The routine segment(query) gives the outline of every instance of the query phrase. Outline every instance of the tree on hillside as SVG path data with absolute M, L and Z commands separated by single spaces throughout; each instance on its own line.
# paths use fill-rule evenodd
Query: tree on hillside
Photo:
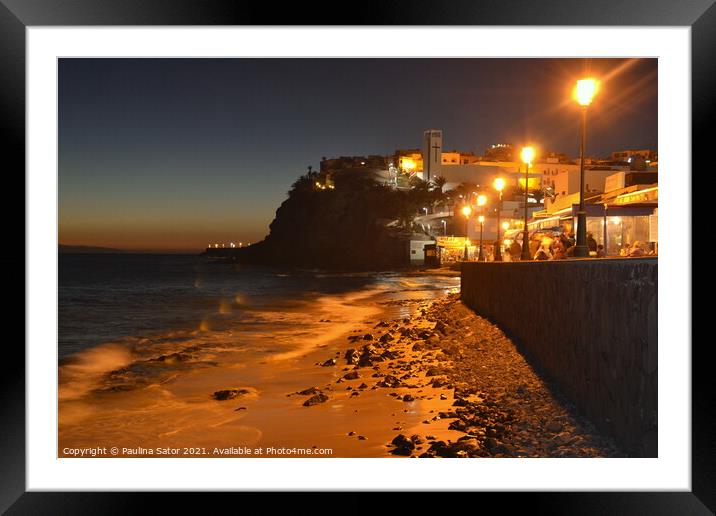
M 436 176 L 435 178 L 430 181 L 431 189 L 436 190 L 438 190 L 441 194 L 443 188 L 447 182 L 446 178 L 442 176 Z

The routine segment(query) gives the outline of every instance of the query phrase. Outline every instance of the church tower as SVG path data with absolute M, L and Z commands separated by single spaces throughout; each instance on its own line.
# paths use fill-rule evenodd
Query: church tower
M 422 155 L 423 153 L 423 179 L 428 182 L 441 174 L 442 150 L 442 130 L 431 129 L 424 132 Z

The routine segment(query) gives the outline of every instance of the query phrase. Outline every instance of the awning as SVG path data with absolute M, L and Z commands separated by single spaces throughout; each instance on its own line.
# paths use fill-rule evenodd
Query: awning
M 642 204 L 638 205 L 633 205 L 617 206 L 609 205 L 606 210 L 606 216 L 618 216 L 622 217 L 627 216 L 645 216 L 652 215 L 658 206 L 656 205 L 647 205 Z M 597 204 L 589 204 L 585 206 L 585 211 L 588 217 L 603 217 L 605 214 L 605 209 L 603 205 Z M 579 204 L 572 205 L 572 216 L 576 217 L 579 211 Z M 569 216 L 569 211 L 566 209 L 566 215 Z

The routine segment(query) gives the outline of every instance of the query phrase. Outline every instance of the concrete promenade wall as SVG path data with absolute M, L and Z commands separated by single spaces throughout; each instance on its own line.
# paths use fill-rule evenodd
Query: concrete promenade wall
M 498 324 L 561 390 L 593 424 L 613 437 L 630 456 L 657 457 L 657 309 L 658 263 L 656 258 L 596 259 L 500 263 L 463 263 L 461 295 L 463 302 L 477 313 Z

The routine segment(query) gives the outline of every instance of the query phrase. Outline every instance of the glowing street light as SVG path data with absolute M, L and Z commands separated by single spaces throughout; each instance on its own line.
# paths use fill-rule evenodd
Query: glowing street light
M 480 241 L 478 257 L 478 261 L 483 261 L 484 259 L 483 248 L 483 230 L 485 218 L 484 215 L 480 215 L 479 217 L 478 215 L 478 221 L 480 225 Z
M 497 239 L 495 248 L 494 259 L 496 261 L 502 261 L 501 249 L 500 240 L 500 214 L 502 207 L 502 192 L 505 186 L 505 179 L 497 177 L 493 182 L 493 186 L 499 193 L 499 199 L 497 211 Z
M 477 198 L 477 205 L 479 206 L 483 206 L 486 204 L 487 200 L 487 196 L 483 194 L 479 194 Z
M 577 226 L 577 237 L 574 252 L 574 257 L 589 257 L 589 249 L 586 240 L 586 215 L 584 203 L 584 187 L 585 183 L 584 170 L 584 158 L 586 134 L 586 126 L 587 110 L 598 90 L 598 82 L 592 78 L 587 78 L 577 81 L 573 96 L 582 109 L 581 137 L 580 146 L 580 196 Z
M 461 211 L 463 215 L 465 218 L 465 235 L 467 238 L 468 232 L 468 230 L 469 218 L 472 212 L 472 208 L 468 205 L 466 205 L 462 207 Z
M 509 229 L 510 225 L 510 223 L 508 222 L 503 222 L 502 225 L 503 230 L 507 231 Z
M 529 180 L 529 168 L 535 157 L 536 153 L 534 147 L 530 146 L 525 146 L 521 152 L 521 158 L 526 167 L 525 177 L 524 220 L 524 225 L 521 254 L 521 260 L 530 261 L 529 244 L 529 240 L 527 227 L 528 221 L 528 202 Z
M 598 89 L 598 82 L 592 78 L 586 78 L 577 81 L 574 93 L 574 98 L 580 105 L 585 107 L 590 105 Z
M 533 146 L 527 146 L 522 148 L 520 155 L 522 161 L 527 164 L 531 164 L 534 159 L 536 154 Z

